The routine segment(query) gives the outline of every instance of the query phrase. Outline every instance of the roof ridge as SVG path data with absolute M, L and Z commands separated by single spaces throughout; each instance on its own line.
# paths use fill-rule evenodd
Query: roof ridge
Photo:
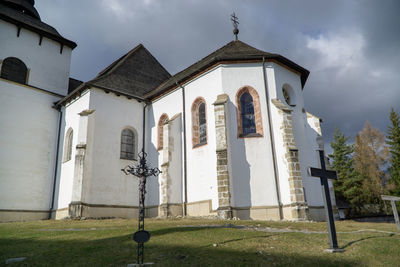
M 129 51 L 122 56 L 118 58 L 118 59 L 114 61 L 104 69 L 97 74 L 91 81 L 97 80 L 102 77 L 107 76 L 113 72 L 114 72 L 116 68 L 122 64 L 133 52 L 137 51 L 140 47 L 144 47 L 140 42 L 139 44 Z

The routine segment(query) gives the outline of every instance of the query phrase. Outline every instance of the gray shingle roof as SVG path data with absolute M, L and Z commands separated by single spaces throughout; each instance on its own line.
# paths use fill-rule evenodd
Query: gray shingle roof
M 140 44 L 124 55 L 115 61 L 102 71 L 93 79 L 87 82 L 82 83 L 56 104 L 58 106 L 62 105 L 70 99 L 73 98 L 86 88 L 95 87 L 108 91 L 116 93 L 118 95 L 123 95 L 141 100 L 145 100 L 144 95 L 159 85 L 164 81 L 171 77 L 171 76 L 165 69 L 142 44 Z
M 18 27 L 22 27 L 37 33 L 40 35 L 56 41 L 73 49 L 77 46 L 76 43 L 65 38 L 58 33 L 56 29 L 47 24 L 43 22 L 39 19 L 27 14 L 22 13 L 22 12 L 8 6 L 2 1 L 0 4 L 0 19 L 4 20 L 17 26 Z
M 149 92 L 171 76 L 168 72 L 141 43 L 139 45 L 123 56 L 114 62 L 108 67 L 102 71 L 92 80 L 86 83 L 89 85 L 96 86 L 100 88 L 109 89 L 114 92 L 129 95 L 134 97 L 143 98 L 144 95 Z
M 81 81 L 73 78 L 69 78 L 68 93 L 72 92 L 74 90 L 84 82 Z
M 305 83 L 309 74 L 309 71 L 286 58 L 278 54 L 273 54 L 259 50 L 241 41 L 231 41 L 226 45 L 180 72 L 171 77 L 156 88 L 144 96 L 147 98 L 153 98 L 158 96 L 176 86 L 176 82 L 183 83 L 199 73 L 219 62 L 232 61 L 255 60 L 275 60 L 301 73 L 301 77 L 302 87 Z

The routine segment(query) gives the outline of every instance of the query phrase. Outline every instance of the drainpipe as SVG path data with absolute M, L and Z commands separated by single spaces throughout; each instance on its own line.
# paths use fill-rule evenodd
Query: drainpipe
M 142 148 L 144 153 L 145 149 L 145 139 L 146 141 L 145 137 L 146 131 L 145 132 L 146 120 L 146 107 L 148 106 L 148 102 L 145 102 L 145 105 L 143 107 L 143 121 L 142 138 Z
M 58 121 L 58 131 L 57 138 L 56 153 L 55 166 L 54 171 L 53 184 L 51 202 L 51 207 L 49 211 L 48 219 L 50 220 L 51 219 L 52 211 L 54 207 L 55 193 L 56 188 L 56 184 L 58 168 L 59 149 L 60 143 L 61 128 L 62 118 L 62 114 L 61 107 L 56 107 L 58 108 L 53 107 L 59 112 Z
M 274 138 L 273 131 L 273 126 L 271 117 L 270 102 L 267 84 L 266 74 L 265 67 L 265 57 L 263 57 L 262 65 L 263 71 L 264 84 L 266 96 L 266 100 L 268 116 L 268 123 L 270 131 L 270 139 L 272 152 L 274 173 L 275 183 L 276 190 L 278 203 L 280 220 L 283 220 L 283 213 L 281 199 L 279 183 L 279 174 L 277 168 L 276 154 Z
M 182 90 L 182 94 L 183 112 L 183 135 L 184 159 L 184 198 L 183 215 L 186 216 L 187 214 L 187 160 L 186 133 L 186 121 L 185 102 L 185 90 L 183 86 L 181 86 L 176 80 L 176 85 L 179 86 Z

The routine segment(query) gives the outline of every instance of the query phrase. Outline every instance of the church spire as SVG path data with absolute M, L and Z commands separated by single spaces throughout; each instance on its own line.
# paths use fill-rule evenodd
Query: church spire
M 235 41 L 239 40 L 238 39 L 238 36 L 239 32 L 238 25 L 239 23 L 238 18 L 235 14 L 234 12 L 232 15 L 231 13 L 231 20 L 233 23 L 234 28 L 233 32 L 235 36 Z

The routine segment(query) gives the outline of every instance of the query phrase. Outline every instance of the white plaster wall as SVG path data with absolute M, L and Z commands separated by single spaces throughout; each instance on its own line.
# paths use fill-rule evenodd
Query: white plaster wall
M 277 98 L 286 103 L 283 96 L 282 89 L 285 84 L 290 85 L 295 95 L 295 105 L 292 112 L 293 130 L 297 149 L 299 150 L 299 158 L 305 191 L 306 199 L 309 206 L 322 206 L 323 202 L 319 179 L 310 177 L 307 172 L 308 167 L 315 166 L 319 166 L 318 161 L 317 152 L 318 146 L 316 142 L 316 133 L 310 126 L 307 120 L 304 104 L 303 91 L 301 85 L 300 75 L 293 72 L 275 63 L 269 63 L 267 70 L 269 81 L 268 85 L 271 93 L 271 98 Z M 279 127 L 277 120 L 274 124 L 275 139 L 277 140 L 277 151 L 280 158 L 278 164 L 280 172 L 280 180 L 282 195 L 282 201 L 284 205 L 290 203 L 290 194 L 286 193 L 289 189 L 287 168 L 283 163 L 284 159 L 283 143 L 280 136 Z M 277 108 L 272 104 L 272 112 L 274 116 L 278 116 Z
M 91 89 L 89 108 L 96 111 L 89 116 L 87 134 L 87 143 L 85 164 L 84 191 L 84 202 L 92 204 L 121 205 L 138 206 L 138 181 L 136 177 L 132 175 L 126 175 L 120 170 L 127 165 L 133 165 L 138 163 L 135 161 L 120 159 L 120 151 L 121 133 L 124 128 L 132 129 L 136 133 L 137 141 L 135 155 L 142 149 L 143 107 L 144 103 L 111 93 L 107 94 L 103 90 L 97 89 Z
M 59 112 L 52 108 L 52 104 L 60 98 L 53 95 L 11 82 L 0 80 L 0 193 L 0 209 L 41 210 L 50 210 L 56 151 Z
M 184 85 L 186 97 L 186 122 L 187 144 L 187 171 L 188 169 L 187 180 L 188 202 L 193 202 L 212 199 L 212 209 L 214 210 L 218 208 L 217 170 L 216 167 L 217 160 L 216 153 L 215 119 L 213 103 L 216 101 L 218 95 L 223 93 L 221 79 L 221 70 L 218 66 Z M 194 148 L 192 141 L 192 119 L 191 108 L 193 103 L 197 97 L 202 97 L 206 102 L 207 136 L 207 144 Z
M 231 182 L 231 189 L 233 204 L 236 207 L 265 206 L 278 205 L 276 191 L 270 140 L 269 134 L 268 118 L 262 64 L 244 64 L 224 65 L 221 69 L 222 75 L 222 86 L 223 90 L 229 97 L 227 117 L 228 130 L 229 154 L 228 160 L 230 165 L 229 173 Z M 259 96 L 262 117 L 263 137 L 247 138 L 238 138 L 237 119 L 236 94 L 242 86 L 251 86 L 256 90 Z
M 78 139 L 80 115 L 78 114 L 84 110 L 89 109 L 89 104 L 91 93 L 88 89 L 81 96 L 81 97 L 68 104 L 65 108 L 63 119 L 63 131 L 61 132 L 60 145 L 60 149 L 62 152 L 59 160 L 61 163 L 60 177 L 57 181 L 55 207 L 55 209 L 60 209 L 68 207 L 68 204 L 71 202 L 72 196 L 74 173 L 75 161 L 76 147 Z M 73 129 L 73 136 L 72 149 L 71 160 L 63 162 L 63 153 L 65 153 L 65 135 L 70 127 Z
M 29 70 L 29 78 L 27 84 L 37 87 L 62 95 L 67 95 L 68 83 L 70 72 L 71 48 L 65 46 L 61 55 L 60 52 L 60 44 L 43 36 L 42 44 L 39 46 L 39 35 L 31 31 L 22 28 L 19 37 L 17 37 L 17 26 L 4 21 L 0 19 L 0 34 L 1 38 L 0 47 L 0 61 L 8 57 L 16 57 L 23 61 Z
M 155 101 L 150 105 L 148 106 L 146 114 L 146 142 L 147 140 L 146 151 L 148 154 L 148 161 L 150 166 L 157 167 L 161 170 L 162 158 L 162 150 L 157 151 L 158 139 L 158 121 L 163 113 L 167 114 L 169 119 L 178 114 L 183 113 L 182 97 L 182 93 L 181 89 L 179 89 Z M 146 198 L 147 205 L 153 206 L 160 204 L 161 197 L 160 184 L 159 178 L 151 177 L 148 181 L 147 193 Z M 181 165 L 183 169 L 183 145 L 182 146 L 182 161 Z M 182 137 L 181 143 L 183 144 L 183 134 L 182 132 L 181 139 Z M 182 200 L 184 197 L 184 192 L 182 192 Z M 182 187 L 183 189 L 183 181 L 181 181 Z M 182 177 L 183 175 L 183 170 L 182 171 Z
M 169 203 L 183 203 L 183 182 L 183 167 L 182 162 L 183 158 L 182 149 L 182 118 L 181 113 L 173 118 L 169 123 L 169 136 L 168 145 L 170 154 L 169 157 L 170 160 L 169 169 L 170 180 L 168 182 L 168 192 L 169 196 L 168 199 Z

